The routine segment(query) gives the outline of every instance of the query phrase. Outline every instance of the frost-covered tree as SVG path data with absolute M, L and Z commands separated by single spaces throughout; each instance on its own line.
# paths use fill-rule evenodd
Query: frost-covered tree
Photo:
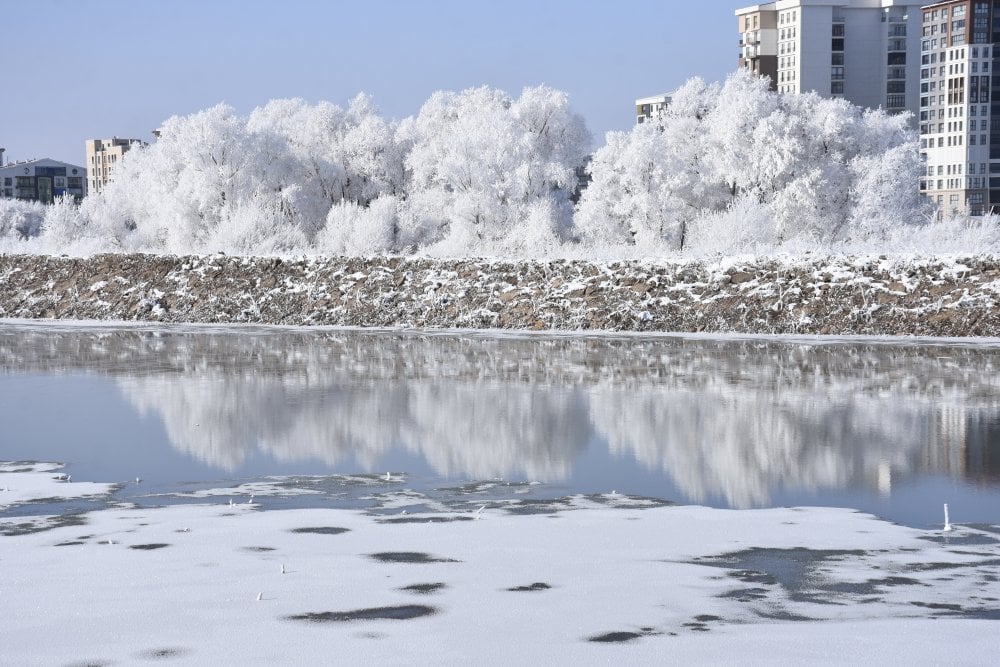
M 10 199 L 0 199 L 0 239 L 7 240 L 24 241 L 34 237 L 40 233 L 45 215 L 46 207 L 40 203 Z
M 399 128 L 400 141 L 411 146 L 406 159 L 408 178 L 402 218 L 408 242 L 423 245 L 437 242 L 444 253 L 487 253 L 506 250 L 528 223 L 542 227 L 531 232 L 547 239 L 558 239 L 571 222 L 570 198 L 577 184 L 575 169 L 584 163 L 590 140 L 582 119 L 570 109 L 566 94 L 543 87 L 525 89 L 517 101 L 499 90 L 483 87 L 457 92 L 438 92 L 431 96 L 415 118 L 404 121 Z
M 268 170 L 272 186 L 283 193 L 292 213 L 300 218 L 302 228 L 310 240 L 323 225 L 332 206 L 341 202 L 354 203 L 364 207 L 379 196 L 400 194 L 403 184 L 403 152 L 396 140 L 394 126 L 379 116 L 370 98 L 363 94 L 356 97 L 345 111 L 325 101 L 312 106 L 300 99 L 274 100 L 251 113 L 247 125 L 248 131 L 257 136 L 270 154 Z
M 242 117 L 226 104 L 166 120 L 154 145 L 133 148 L 115 168 L 112 182 L 77 207 L 62 203 L 44 213 L 12 204 L 0 209 L 0 237 L 6 246 L 30 244 L 56 252 L 113 251 L 271 253 L 315 252 L 340 254 L 419 253 L 466 255 L 697 254 L 866 246 L 904 247 L 909 238 L 980 238 L 981 228 L 951 221 L 919 236 L 899 231 L 926 222 L 927 205 L 916 189 L 921 169 L 916 141 L 906 116 L 891 116 L 813 94 L 777 95 L 762 80 L 740 71 L 720 85 L 693 79 L 677 90 L 659 122 L 612 134 L 588 163 L 591 182 L 574 210 L 571 200 L 591 142 L 583 121 L 571 108 L 566 94 L 543 86 L 524 89 L 518 99 L 490 87 L 434 93 L 417 115 L 398 123 L 381 118 L 370 97 L 360 94 L 344 109 L 328 102 L 312 104 L 300 99 L 273 100 Z
M 718 88 L 694 79 L 678 90 L 657 127 L 643 123 L 627 133 L 610 133 L 606 145 L 595 154 L 590 169 L 593 181 L 581 200 L 576 215 L 577 231 L 586 244 L 603 247 L 613 243 L 633 245 L 644 251 L 743 251 L 793 242 L 817 244 L 883 238 L 893 227 L 923 223 L 927 209 L 916 188 L 921 165 L 914 133 L 908 127 L 908 116 L 890 116 L 880 111 L 865 111 L 841 99 L 824 99 L 815 94 L 781 95 L 768 90 L 767 81 L 739 71 Z

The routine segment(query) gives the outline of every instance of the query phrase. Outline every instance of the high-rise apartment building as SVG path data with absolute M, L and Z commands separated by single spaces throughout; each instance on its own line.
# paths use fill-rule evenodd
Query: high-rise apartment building
M 114 137 L 110 139 L 100 139 L 86 140 L 86 161 L 88 172 L 89 190 L 95 193 L 99 192 L 109 181 L 112 170 L 128 150 L 137 145 L 146 145 L 140 140 Z
M 770 77 L 775 91 L 794 93 L 812 91 L 826 97 L 842 97 L 857 105 L 894 112 L 909 110 L 916 116 L 919 106 L 921 15 L 919 2 L 895 0 L 778 0 L 736 10 L 741 48 L 739 66 Z
M 1000 25 L 994 26 L 994 17 L 1000 20 L 1000 3 L 983 0 L 951 0 L 925 5 L 922 10 L 922 28 L 919 126 L 922 152 L 925 158 L 926 174 L 920 188 L 937 206 L 939 215 L 954 212 L 976 215 L 1000 209 L 1000 78 L 996 71 L 1000 63 Z

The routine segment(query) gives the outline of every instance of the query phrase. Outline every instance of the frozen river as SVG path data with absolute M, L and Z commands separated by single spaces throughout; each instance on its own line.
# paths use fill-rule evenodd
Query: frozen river
M 164 494 L 245 483 L 265 477 L 393 473 L 400 485 L 439 498 L 472 488 L 483 498 L 513 496 L 538 499 L 611 492 L 714 507 L 742 509 L 810 505 L 853 508 L 921 529 L 941 524 L 941 504 L 949 503 L 953 522 L 996 523 L 1000 506 L 1000 345 L 914 341 L 547 336 L 283 329 L 77 326 L 0 323 L 0 461 L 63 461 L 75 481 L 128 482 L 114 497 L 140 503 L 163 504 Z M 287 503 L 353 506 L 358 498 L 340 492 L 294 498 Z

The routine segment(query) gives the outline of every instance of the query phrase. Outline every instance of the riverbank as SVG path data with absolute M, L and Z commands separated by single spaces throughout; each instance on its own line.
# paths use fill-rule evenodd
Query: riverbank
M 511 261 L 408 258 L 298 258 L 103 254 L 85 258 L 21 255 L 0 255 L 0 317 L 7 318 L 387 327 L 678 332 L 847 335 L 994 336 L 1000 329 L 1000 257 L 986 256 L 915 259 L 880 257 L 826 257 L 668 262 Z

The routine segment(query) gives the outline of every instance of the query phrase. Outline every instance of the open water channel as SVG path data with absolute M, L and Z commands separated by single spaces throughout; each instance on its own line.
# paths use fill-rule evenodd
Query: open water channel
M 67 325 L 8 322 L 0 325 L 0 461 L 63 461 L 75 481 L 122 482 L 114 498 L 147 505 L 174 502 L 174 494 L 274 477 L 393 473 L 396 484 L 442 498 L 474 489 L 485 497 L 556 498 L 572 494 L 615 493 L 657 498 L 677 503 L 739 508 L 816 505 L 854 508 L 919 528 L 942 524 L 942 503 L 949 503 L 953 523 L 996 523 L 1000 518 L 1000 344 L 939 341 L 548 335 L 238 328 Z M 288 498 L 287 503 L 357 506 L 360 496 L 341 493 Z

